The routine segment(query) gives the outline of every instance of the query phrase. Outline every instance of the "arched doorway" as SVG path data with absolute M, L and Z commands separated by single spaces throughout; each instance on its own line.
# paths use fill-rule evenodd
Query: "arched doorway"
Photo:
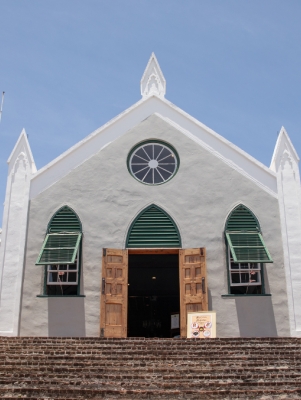
M 171 330 L 171 315 L 179 315 L 180 311 L 179 266 L 179 248 L 181 248 L 181 240 L 178 228 L 172 218 L 161 208 L 153 204 L 145 209 L 135 218 L 129 230 L 127 238 L 127 246 L 129 250 L 128 263 L 128 337 L 166 337 L 175 336 L 180 334 L 179 326 Z
M 135 218 L 128 231 L 125 250 L 113 249 L 103 249 L 103 257 L 100 334 L 106 337 L 173 337 L 179 335 L 186 337 L 186 318 L 189 311 L 204 311 L 208 309 L 206 282 L 205 248 L 189 249 L 182 249 L 180 233 L 174 221 L 164 210 L 153 204 L 145 209 Z M 179 325 L 171 326 L 172 315 L 178 315 Z

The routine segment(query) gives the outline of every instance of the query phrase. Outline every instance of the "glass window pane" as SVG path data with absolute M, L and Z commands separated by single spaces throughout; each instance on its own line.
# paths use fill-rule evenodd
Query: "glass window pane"
M 153 159 L 153 149 L 152 145 L 147 145 L 143 146 L 143 148 L 149 157 L 149 159 Z
M 49 272 L 48 275 L 48 282 L 57 282 L 58 274 L 56 273 Z
M 240 283 L 240 274 L 238 273 L 231 273 L 231 279 L 232 283 Z
M 162 169 L 167 171 L 171 173 L 173 173 L 175 169 L 175 164 L 159 163 L 158 166 L 160 169 L 160 170 Z
M 254 283 L 255 282 L 260 282 L 259 279 L 259 272 L 251 271 L 250 272 L 250 282 Z
M 163 150 L 164 149 L 163 146 L 159 145 L 156 145 L 155 143 L 154 148 L 154 159 L 156 159 L 160 156 L 161 159 L 161 154 L 160 154 Z
M 58 282 L 67 282 L 67 272 L 60 271 L 58 274 Z
M 149 169 L 149 170 L 146 175 L 144 179 L 143 178 L 143 182 L 148 183 L 153 183 L 152 169 Z
M 73 273 L 69 272 L 68 282 L 76 282 L 77 280 L 77 273 Z
M 137 175 L 140 171 L 143 172 L 144 170 L 144 174 L 145 174 L 147 170 L 149 167 L 148 168 L 148 163 L 145 163 L 141 165 L 133 165 L 131 166 L 132 170 L 133 173 Z
M 147 156 L 141 147 L 140 149 L 139 149 L 134 153 L 138 156 L 146 161 L 150 161 L 149 160 Z
M 241 282 L 244 283 L 249 283 L 249 273 L 241 273 Z
M 163 178 L 162 178 L 156 168 L 154 171 L 154 183 L 158 184 L 159 183 L 163 182 Z
M 158 166 L 158 170 L 162 176 L 164 180 L 166 180 L 170 178 L 171 176 L 171 174 L 170 173 L 165 171 L 161 168 L 159 167 L 161 166 Z

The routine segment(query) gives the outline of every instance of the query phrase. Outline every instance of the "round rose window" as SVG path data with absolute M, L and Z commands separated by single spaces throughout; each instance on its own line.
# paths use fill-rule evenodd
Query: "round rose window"
M 172 178 L 176 172 L 179 164 L 178 155 L 172 148 L 165 144 L 158 142 L 148 142 L 135 148 L 131 153 L 129 157 L 128 164 L 130 172 L 136 179 L 146 184 L 151 185 L 161 184 Z

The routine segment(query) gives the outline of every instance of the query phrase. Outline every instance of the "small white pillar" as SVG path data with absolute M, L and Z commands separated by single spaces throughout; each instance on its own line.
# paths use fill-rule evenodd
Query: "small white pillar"
M 23 129 L 15 146 L 8 160 L 8 173 L 1 239 L 0 256 L 0 336 L 18 336 L 19 330 L 20 306 L 24 264 L 24 257 L 26 238 L 30 182 L 32 175 L 37 171 L 30 148 L 25 130 Z
M 284 258 L 289 312 L 291 336 L 301 336 L 301 192 L 299 166 L 299 157 L 285 129 L 282 127 L 277 140 L 270 168 L 277 173 L 277 181 L 279 201 Z

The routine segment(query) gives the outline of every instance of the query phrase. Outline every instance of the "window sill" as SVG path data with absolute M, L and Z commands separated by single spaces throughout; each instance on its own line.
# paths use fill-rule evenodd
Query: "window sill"
M 55 298 L 53 297 L 57 298 L 60 297 L 58 298 L 73 297 L 86 297 L 86 295 L 38 295 L 35 297 L 42 298 Z
M 269 296 L 267 297 L 273 296 L 270 294 L 224 294 L 220 296 L 223 298 L 229 298 L 233 297 L 231 298 L 240 297 L 264 297 Z

